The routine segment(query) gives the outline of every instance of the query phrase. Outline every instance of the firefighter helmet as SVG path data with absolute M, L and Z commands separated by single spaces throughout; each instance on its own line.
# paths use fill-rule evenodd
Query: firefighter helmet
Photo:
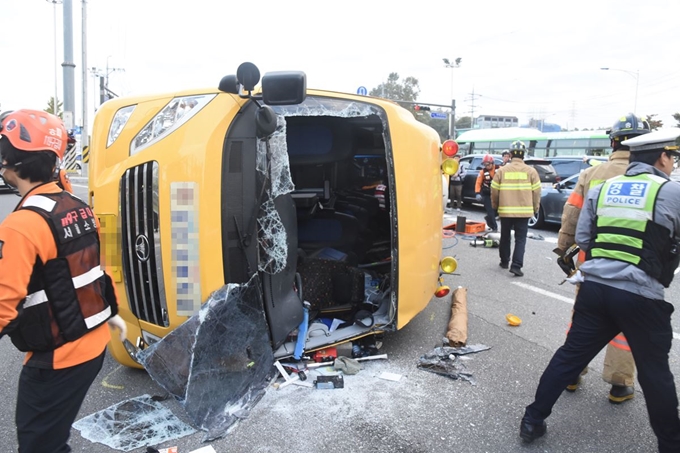
M 61 118 L 43 111 L 23 109 L 3 113 L 0 117 L 0 135 L 6 137 L 13 146 L 22 151 L 50 151 L 55 153 L 59 159 L 63 158 L 67 143 L 67 133 Z
M 494 163 L 494 158 L 489 154 L 487 154 L 483 156 L 482 162 L 483 164 L 490 163 Z
M 622 141 L 644 134 L 651 132 L 650 124 L 642 118 L 632 113 L 630 113 L 617 119 L 611 129 L 607 131 L 611 140 Z
M 524 142 L 518 140 L 513 142 L 512 143 L 510 147 L 510 151 L 513 158 L 518 157 L 523 159 L 526 151 L 526 147 L 524 143 Z

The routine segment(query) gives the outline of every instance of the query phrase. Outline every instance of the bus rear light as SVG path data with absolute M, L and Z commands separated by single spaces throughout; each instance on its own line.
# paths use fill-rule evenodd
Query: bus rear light
M 457 160 L 450 158 L 446 158 L 448 159 L 444 160 L 441 166 L 442 170 L 443 173 L 447 175 L 451 175 L 455 174 L 458 170 L 459 166 L 459 162 Z
M 453 257 L 446 257 L 441 260 L 440 266 L 443 272 L 449 274 L 450 274 L 455 272 L 457 268 L 457 260 Z
M 459 145 L 453 140 L 447 140 L 443 142 L 442 147 L 442 152 L 448 157 L 452 157 L 457 154 L 459 149 Z
M 449 294 L 450 292 L 450 287 L 445 285 L 443 285 L 438 288 L 434 294 L 437 298 L 440 298 L 445 296 Z

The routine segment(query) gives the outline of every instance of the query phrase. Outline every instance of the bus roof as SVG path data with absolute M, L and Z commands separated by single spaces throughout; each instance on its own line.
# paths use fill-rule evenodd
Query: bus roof
M 467 131 L 459 135 L 455 140 L 459 143 L 482 142 L 509 141 L 517 140 L 528 141 L 534 140 L 571 139 L 596 139 L 600 138 L 605 139 L 609 137 L 605 130 L 585 131 L 543 132 L 534 128 L 513 127 L 503 128 L 475 129 Z

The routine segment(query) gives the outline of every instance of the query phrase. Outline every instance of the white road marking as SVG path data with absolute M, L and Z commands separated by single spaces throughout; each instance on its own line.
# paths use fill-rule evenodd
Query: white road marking
M 570 298 L 548 291 L 525 283 L 517 282 L 510 282 L 513 284 L 518 286 L 529 290 L 552 298 L 558 300 L 565 302 L 572 305 L 574 304 L 574 299 Z
M 573 305 L 574 303 L 574 299 L 570 298 L 539 288 L 525 283 L 519 282 L 510 282 L 513 284 L 520 287 L 557 300 Z M 673 332 L 673 338 L 680 341 L 680 333 Z

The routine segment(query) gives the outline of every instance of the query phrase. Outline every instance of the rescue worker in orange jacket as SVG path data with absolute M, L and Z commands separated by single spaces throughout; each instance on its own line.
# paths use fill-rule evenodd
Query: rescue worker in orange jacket
M 124 338 L 125 324 L 117 314 L 117 304 L 113 285 L 100 264 L 100 246 L 97 220 L 89 206 L 76 197 L 60 189 L 52 179 L 57 160 L 62 158 L 66 143 L 66 130 L 58 117 L 42 111 L 18 110 L 0 115 L 0 173 L 7 183 L 16 188 L 22 198 L 16 208 L 0 225 L 0 336 L 8 335 L 18 349 L 27 352 L 19 380 L 16 408 L 16 421 L 19 451 L 23 453 L 71 451 L 67 443 L 71 427 L 87 392 L 102 366 L 107 342 L 110 338 L 109 326 L 120 329 Z
M 501 235 L 499 249 L 500 261 L 499 266 L 504 269 L 510 267 L 509 271 L 517 276 L 523 276 L 522 267 L 528 229 L 528 220 L 539 211 L 541 194 L 541 181 L 536 169 L 525 164 L 523 160 L 526 150 L 525 144 L 520 141 L 516 141 L 511 144 L 510 150 L 512 157 L 510 163 L 497 169 L 491 185 L 491 201 L 493 208 L 498 211 L 501 223 Z M 511 232 L 514 228 L 515 234 L 515 244 L 511 263 Z
M 580 174 L 574 190 L 565 204 L 562 216 L 562 222 L 558 237 L 558 254 L 562 254 L 573 245 L 576 228 L 585 197 L 590 189 L 613 177 L 624 174 L 629 164 L 630 153 L 628 147 L 621 144 L 622 141 L 650 132 L 650 127 L 647 121 L 637 117 L 632 112 L 617 119 L 612 128 L 608 131 L 613 151 L 608 162 L 586 169 Z M 609 395 L 609 401 L 618 404 L 634 398 L 635 365 L 629 346 L 623 334 L 618 334 L 607 347 L 605 357 L 602 378 L 612 386 Z M 580 376 L 577 381 L 567 386 L 567 391 L 576 391 L 580 382 Z M 577 266 L 585 260 L 585 254 L 580 252 L 577 262 Z M 587 367 L 582 374 L 587 373 Z
M 486 225 L 493 231 L 497 231 L 496 213 L 491 204 L 491 183 L 495 175 L 496 167 L 494 159 L 491 155 L 488 154 L 483 157 L 482 162 L 483 167 L 480 171 L 476 181 L 475 189 L 477 202 L 483 203 L 487 214 L 485 217 Z

